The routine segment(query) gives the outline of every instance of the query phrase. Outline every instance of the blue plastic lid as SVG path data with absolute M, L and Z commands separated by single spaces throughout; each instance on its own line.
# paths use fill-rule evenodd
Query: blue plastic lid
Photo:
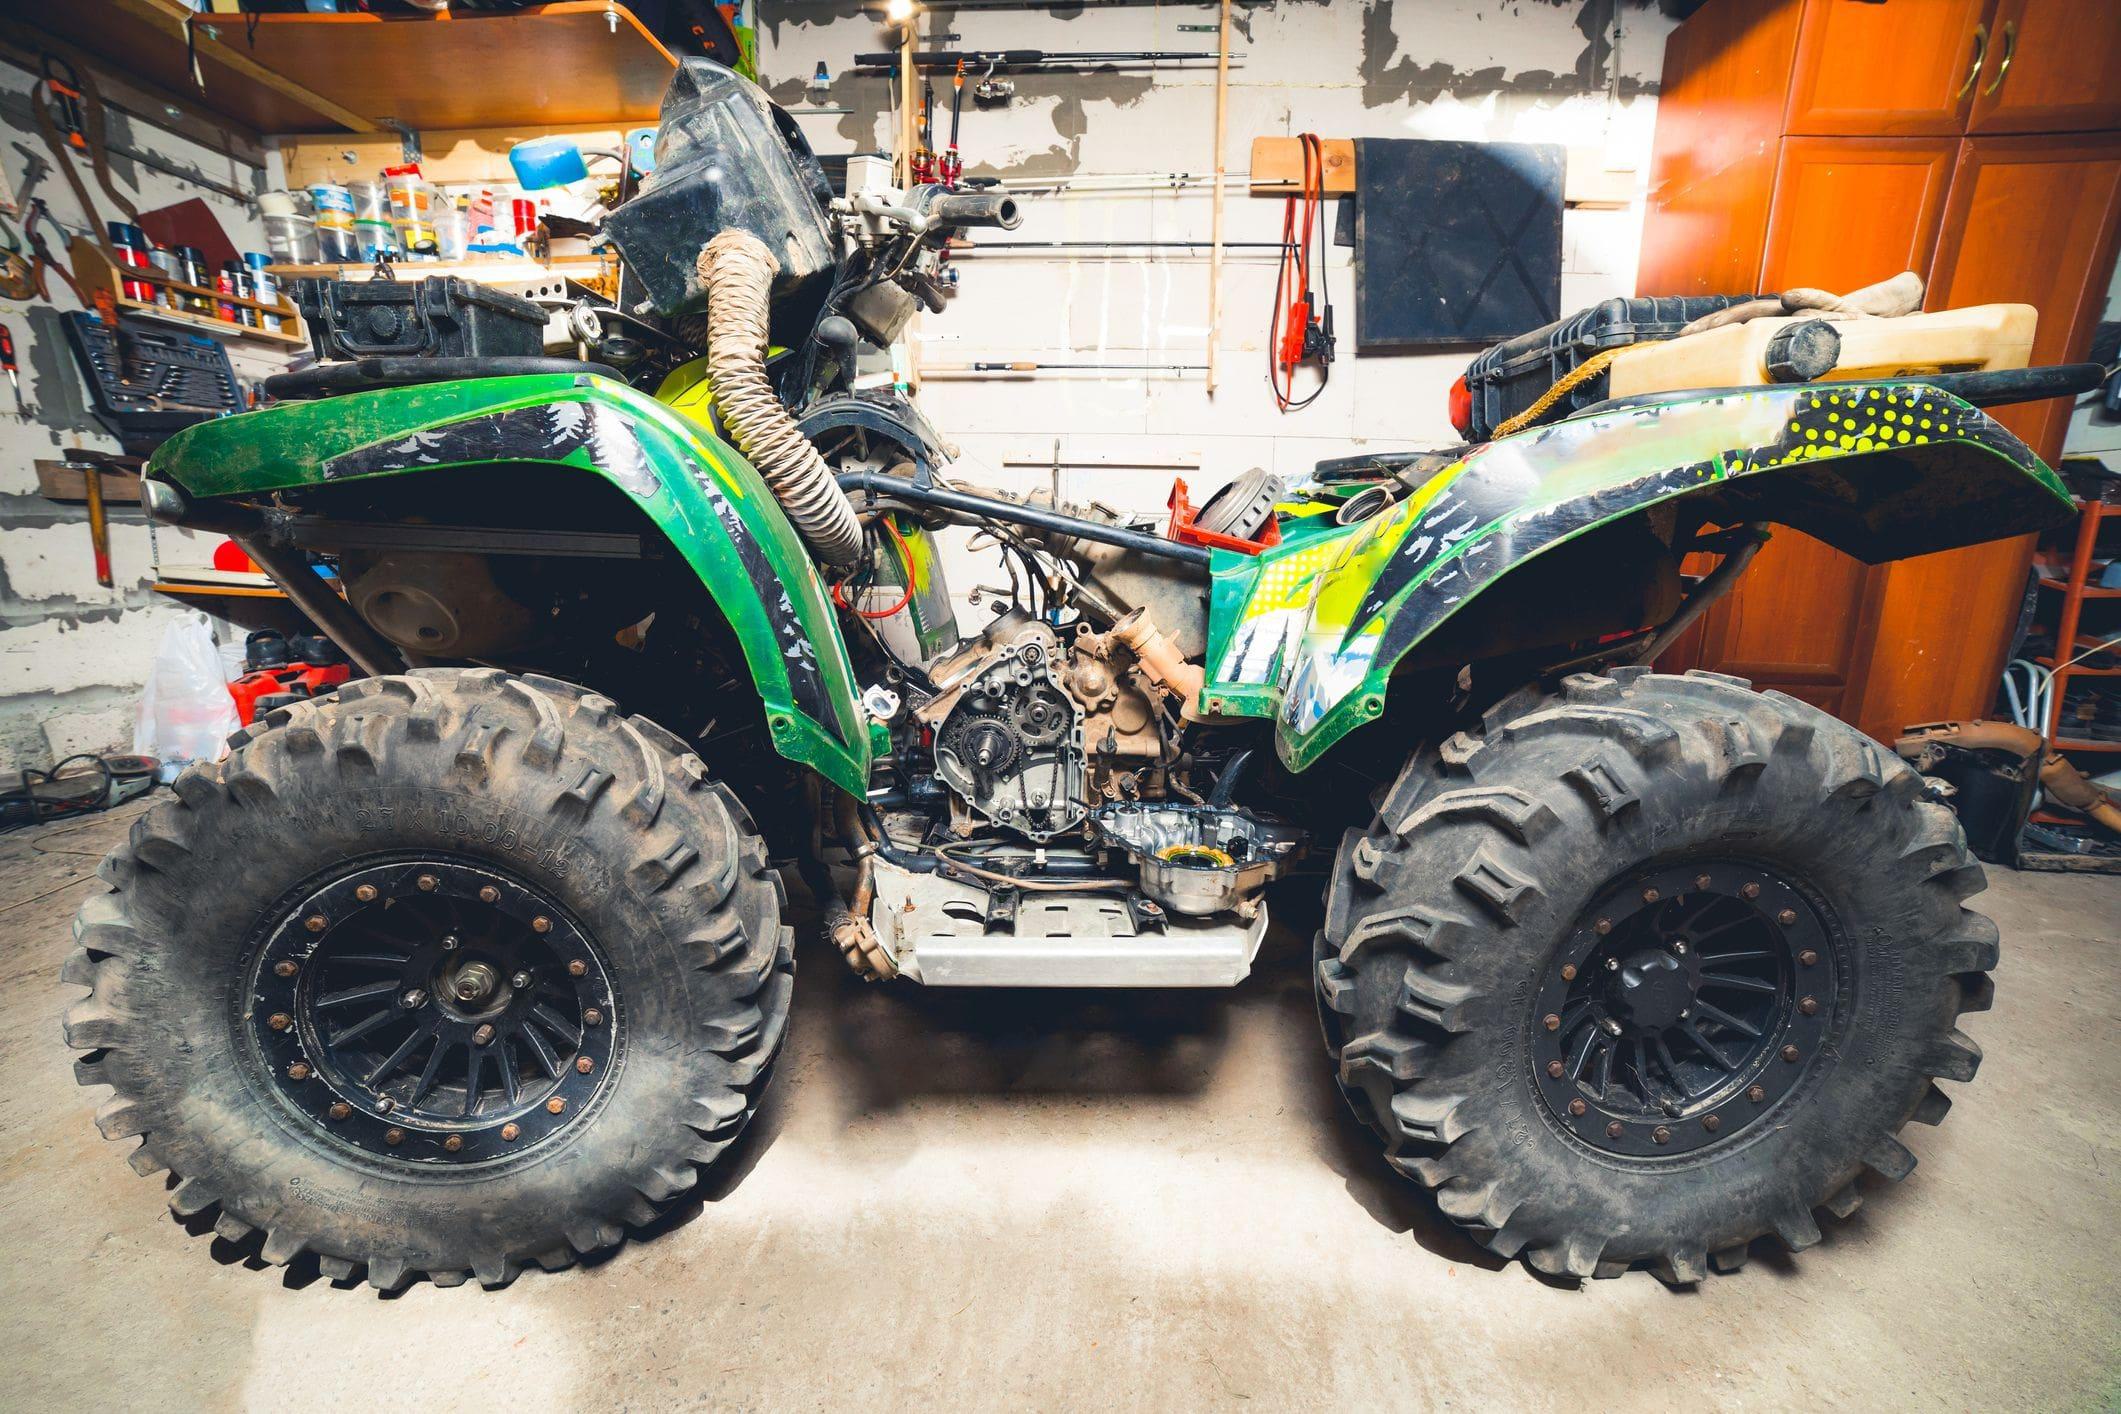
M 579 147 L 568 137 L 552 136 L 519 143 L 510 149 L 509 160 L 520 184 L 525 190 L 540 190 L 566 185 L 586 178 L 588 174 L 586 162 Z

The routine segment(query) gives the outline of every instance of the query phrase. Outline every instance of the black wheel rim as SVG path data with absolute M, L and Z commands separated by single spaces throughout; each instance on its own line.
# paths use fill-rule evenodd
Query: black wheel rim
M 357 867 L 308 892 L 272 923 L 252 964 L 245 1023 L 273 1092 L 331 1143 L 396 1162 L 458 1167 L 512 1158 L 561 1134 L 592 1109 L 614 1072 L 624 1021 L 602 953 L 563 909 L 542 893 L 489 868 L 454 859 L 399 860 Z
M 1778 1107 L 1810 1074 L 1832 1033 L 1840 990 L 1841 951 L 1828 917 L 1791 883 L 1761 867 L 1733 861 L 1690 861 L 1626 878 L 1608 887 L 1583 914 L 1549 964 L 1534 997 L 1529 1025 L 1535 1084 L 1555 1119 L 1576 1139 L 1607 1154 L 1666 1159 L 1734 1142 Z

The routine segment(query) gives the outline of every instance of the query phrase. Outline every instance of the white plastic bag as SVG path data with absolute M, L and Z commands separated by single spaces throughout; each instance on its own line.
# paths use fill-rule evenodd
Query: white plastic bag
M 136 719 L 133 752 L 159 757 L 165 783 L 194 762 L 218 760 L 227 751 L 227 738 L 241 726 L 214 640 L 203 616 L 189 615 L 169 627 L 161 639 Z

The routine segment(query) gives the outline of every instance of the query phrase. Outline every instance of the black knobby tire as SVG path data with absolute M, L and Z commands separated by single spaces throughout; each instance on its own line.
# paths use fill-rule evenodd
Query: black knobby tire
M 1387 794 L 1374 824 L 1343 839 L 1315 952 L 1320 1016 L 1348 1103 L 1384 1140 L 1390 1164 L 1435 1192 L 1440 1208 L 1496 1252 L 1557 1276 L 1613 1276 L 1639 1263 L 1678 1283 L 1742 1264 L 1750 1241 L 1772 1232 L 1794 1251 L 1819 1241 L 1815 1207 L 1846 1217 L 1860 1202 L 1855 1180 L 1865 1167 L 1897 1180 L 1916 1162 L 1896 1134 L 1909 1119 L 1937 1124 L 1950 1104 L 1933 1079 L 1971 1080 L 1981 1053 L 1955 1026 L 1959 1013 L 1988 1007 L 1999 934 L 1990 920 L 1960 905 L 1985 884 L 1950 810 L 1924 797 L 1918 776 L 1875 742 L 1800 701 L 1713 674 L 1661 675 L 1627 669 L 1566 679 L 1559 695 L 1521 692 L 1486 714 L 1482 728 L 1417 753 Z M 1790 1042 L 1764 1022 L 1759 1068 L 1669 1120 L 1598 1109 L 1609 1091 L 1574 1086 L 1545 998 L 1616 982 L 1577 977 L 1569 958 L 1596 958 L 1608 898 L 1646 909 L 1643 880 L 1674 877 L 1681 883 L 1764 879 L 1762 928 L 1814 928 L 1802 952 L 1745 965 L 1802 977 L 1777 1015 Z M 1662 1086 L 1671 1084 L 1646 1051 L 1634 1053 Z
M 414 1277 L 503 1284 L 528 1262 L 551 1268 L 618 1243 L 727 1149 L 751 1116 L 785 1030 L 793 979 L 792 931 L 782 924 L 782 891 L 747 812 L 676 736 L 568 683 L 489 670 L 436 670 L 351 683 L 332 698 L 282 708 L 237 736 L 226 760 L 186 772 L 101 866 L 110 890 L 84 903 L 64 979 L 91 989 L 65 1018 L 80 1083 L 114 1089 L 95 1117 L 106 1138 L 138 1137 L 134 1168 L 174 1173 L 171 1207 L 182 1217 L 214 1215 L 214 1231 L 280 1265 L 312 1252 L 325 1275 L 395 1289 Z M 365 880 L 414 878 L 437 899 L 464 877 L 464 898 L 408 908 L 379 927 L 412 931 L 425 906 L 476 910 L 478 899 L 527 900 L 514 921 L 495 912 L 490 926 L 554 949 L 550 979 L 517 973 L 523 1005 L 549 998 L 540 1032 L 553 1100 L 507 1093 L 526 1113 L 506 1127 L 397 1112 L 346 1075 L 344 1095 L 325 1091 L 330 1012 L 311 1030 L 265 1011 L 296 995 L 338 924 L 305 908 L 332 911 L 378 895 Z M 551 1019 L 573 989 L 592 989 L 579 1015 Z M 499 1078 L 468 1066 L 467 1097 Z

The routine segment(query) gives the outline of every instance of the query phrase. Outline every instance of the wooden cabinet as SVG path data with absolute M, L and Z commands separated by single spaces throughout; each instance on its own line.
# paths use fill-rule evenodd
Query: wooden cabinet
M 2121 238 L 2121 132 L 2062 131 L 2020 136 L 1982 136 L 1982 122 L 2121 123 L 2120 56 L 2092 77 L 2082 57 L 2121 43 L 2121 3 L 2078 4 L 2071 0 L 1713 0 L 1676 32 L 1669 49 L 1638 287 L 1646 295 L 1816 286 L 1844 291 L 1911 268 L 1926 277 L 1930 309 L 2001 301 L 2032 303 L 2042 312 L 2033 361 L 2052 364 L 2084 358 Z M 1808 700 L 1887 740 L 1913 721 L 1988 712 L 2023 596 L 2031 537 L 1872 567 L 1785 529 L 1762 553 L 1740 583 L 1664 661 L 1733 673 Z M 2057 400 L 1997 412 L 2045 458 L 2058 456 L 2069 408 Z M 1704 49 L 1717 54 L 1714 134 L 1665 109 L 1701 88 Z M 2031 61 L 2071 32 L 2078 38 L 2069 60 Z M 1702 147 L 1731 156 L 1703 181 Z M 1738 85 L 1782 85 L 1778 106 Z M 1865 65 L 1896 70 L 1868 85 L 1860 77 Z M 1958 81 L 1947 88 L 1947 53 L 1956 53 Z M 2007 69 L 2001 36 L 2007 23 L 2014 40 Z M 1979 26 L 1981 65 L 1974 71 L 1971 38 Z
M 1991 51 L 1973 101 L 1969 130 L 1979 134 L 2121 130 L 2121 7 L 2112 0 L 1999 0 L 1992 18 Z
M 1987 53 L 1989 0 L 1817 0 L 1803 5 L 1784 132 L 1811 135 L 1955 135 L 1962 131 Z

